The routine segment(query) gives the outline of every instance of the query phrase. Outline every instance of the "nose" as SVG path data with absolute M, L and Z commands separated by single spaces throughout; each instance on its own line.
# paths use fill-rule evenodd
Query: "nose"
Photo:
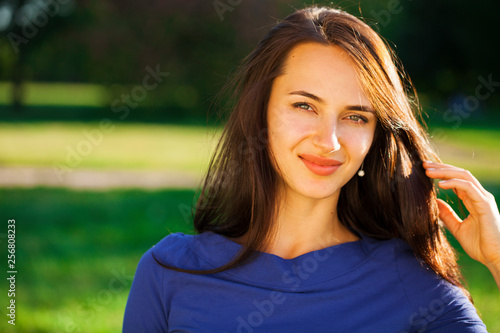
M 322 126 L 317 130 L 313 138 L 313 144 L 320 148 L 325 154 L 335 151 L 339 150 L 341 146 L 339 140 L 338 130 L 336 122 L 327 123 L 329 122 L 324 122 Z

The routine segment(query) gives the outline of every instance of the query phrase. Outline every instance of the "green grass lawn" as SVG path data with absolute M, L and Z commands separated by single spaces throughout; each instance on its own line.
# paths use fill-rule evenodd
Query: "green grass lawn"
M 112 130 L 107 133 L 101 131 L 97 122 L 74 123 L 56 122 L 39 122 L 33 123 L 11 122 L 0 123 L 0 165 L 11 166 L 26 166 L 51 167 L 57 162 L 64 164 L 75 161 L 74 154 L 78 154 L 81 159 L 75 168 L 156 170 L 180 170 L 202 174 L 214 149 L 215 140 L 220 134 L 220 129 L 193 126 L 123 123 L 114 121 Z M 493 183 L 500 183 L 500 131 L 493 129 L 466 128 L 456 129 L 439 128 L 440 136 L 436 136 L 435 145 L 444 161 L 471 170 L 479 179 Z M 86 133 L 92 133 L 93 142 Z
M 443 162 L 461 167 L 470 170 L 480 180 L 490 183 L 495 183 L 500 184 L 500 129 L 468 128 L 453 129 L 441 128 L 439 130 L 443 135 L 435 138 L 434 144 Z M 429 132 L 433 133 L 433 129 Z
M 83 84 L 62 82 L 58 83 L 28 82 L 24 82 L 24 105 L 54 105 L 77 106 L 105 106 L 108 100 L 107 91 L 104 86 L 96 84 Z M 10 82 L 0 82 L 0 105 L 9 105 L 11 102 L 11 94 L 12 86 Z
M 192 126 L 144 124 L 112 123 L 113 128 L 105 134 L 100 128 L 99 123 L 79 123 L 44 122 L 40 123 L 0 123 L 0 165 L 11 166 L 53 167 L 54 163 L 73 164 L 78 168 L 140 170 L 180 170 L 200 174 L 209 161 L 214 145 L 214 135 L 218 135 L 215 129 Z
M 192 227 L 186 213 L 186 208 L 193 200 L 194 192 L 189 190 L 144 191 L 128 190 L 101 192 L 84 191 L 80 192 L 61 189 L 36 188 L 32 189 L 0 189 L 0 216 L 2 221 L 12 218 L 16 219 L 17 310 L 17 323 L 15 328 L 7 326 L 5 319 L 0 324 L 0 332 L 120 332 L 126 300 L 137 262 L 145 251 L 170 232 L 192 232 Z M 492 333 L 500 331 L 498 316 L 500 312 L 499 292 L 488 270 L 461 253 L 461 262 L 476 306 Z M 0 290 L 7 290 L 6 280 L 2 279 Z M 1 301 L 4 305 L 7 295 L 2 292 Z M 0 252 L 5 259 L 5 246 L 1 246 Z M 4 318 L 4 306 L 0 311 Z M 5 245 L 5 234 L 1 240 Z M 5 231 L 7 223 L 2 223 Z
M 0 189 L 0 213 L 3 229 L 0 236 L 2 257 L 6 258 L 5 234 L 7 229 L 7 219 L 16 218 L 16 265 L 18 270 L 16 287 L 17 323 L 15 328 L 8 325 L 4 319 L 0 324 L 0 332 L 120 332 L 124 308 L 137 262 L 146 250 L 172 231 L 192 232 L 192 226 L 186 216 L 186 207 L 191 204 L 194 192 L 189 190 L 148 192 L 142 191 L 79 192 L 62 189 L 37 189 Z M 0 314 L 5 318 L 6 293 L 2 293 Z M 7 290 L 6 278 L 1 278 L 0 289 Z

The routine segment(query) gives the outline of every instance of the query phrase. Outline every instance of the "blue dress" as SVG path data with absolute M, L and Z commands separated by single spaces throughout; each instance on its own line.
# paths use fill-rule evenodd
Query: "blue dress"
M 175 233 L 166 237 L 144 254 L 138 265 L 125 310 L 123 333 L 183 332 L 238 333 L 269 332 L 275 333 L 342 332 L 398 333 L 409 332 L 486 332 L 486 328 L 478 316 L 474 307 L 460 289 L 443 280 L 416 258 L 408 245 L 400 239 L 381 241 L 362 235 L 358 241 L 346 243 L 307 253 L 292 259 L 284 259 L 275 255 L 262 253 L 252 262 L 230 270 L 210 275 L 198 275 L 173 271 L 161 266 L 154 260 L 153 255 L 161 262 L 178 267 L 197 270 L 218 267 L 227 262 L 241 249 L 241 245 L 213 232 L 207 232 L 197 235 Z

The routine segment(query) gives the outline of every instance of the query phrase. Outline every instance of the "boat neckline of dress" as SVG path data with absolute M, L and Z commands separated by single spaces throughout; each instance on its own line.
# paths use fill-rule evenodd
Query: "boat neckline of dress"
M 354 241 L 350 241 L 336 244 L 332 245 L 319 249 L 310 251 L 294 257 L 292 258 L 284 258 L 280 256 L 275 254 L 262 251 L 254 251 L 260 256 L 269 256 L 284 261 L 294 261 L 303 257 L 314 255 L 316 253 L 332 250 L 332 249 L 341 247 L 350 246 L 362 246 L 362 243 L 367 240 L 367 236 L 357 233 L 358 239 Z M 222 240 L 238 251 L 240 251 L 244 246 L 239 243 L 220 234 L 210 231 L 208 231 L 203 233 Z
M 258 255 L 253 259 L 249 266 L 245 265 L 235 267 L 221 273 L 227 274 L 247 283 L 264 287 L 297 290 L 306 290 L 310 287 L 336 279 L 360 267 L 374 256 L 381 243 L 365 235 L 360 235 L 359 240 L 343 243 L 312 251 L 290 259 L 285 259 L 273 254 L 256 251 Z M 206 263 L 212 268 L 220 267 L 232 259 L 241 250 L 243 246 L 221 235 L 211 231 L 207 231 L 194 236 L 188 243 L 191 249 Z M 302 270 L 307 277 L 306 279 L 300 279 L 300 287 L 293 286 L 291 281 L 297 278 L 298 270 Z M 291 284 L 288 288 L 287 281 Z

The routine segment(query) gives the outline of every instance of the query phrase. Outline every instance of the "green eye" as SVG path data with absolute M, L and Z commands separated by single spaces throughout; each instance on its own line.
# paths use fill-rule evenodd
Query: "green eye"
M 348 116 L 349 119 L 355 122 L 360 123 L 360 122 L 367 123 L 368 121 L 365 117 L 358 115 L 352 115 Z
M 300 103 L 296 103 L 292 104 L 293 107 L 308 111 L 313 111 L 312 107 L 307 103 L 301 102 Z

